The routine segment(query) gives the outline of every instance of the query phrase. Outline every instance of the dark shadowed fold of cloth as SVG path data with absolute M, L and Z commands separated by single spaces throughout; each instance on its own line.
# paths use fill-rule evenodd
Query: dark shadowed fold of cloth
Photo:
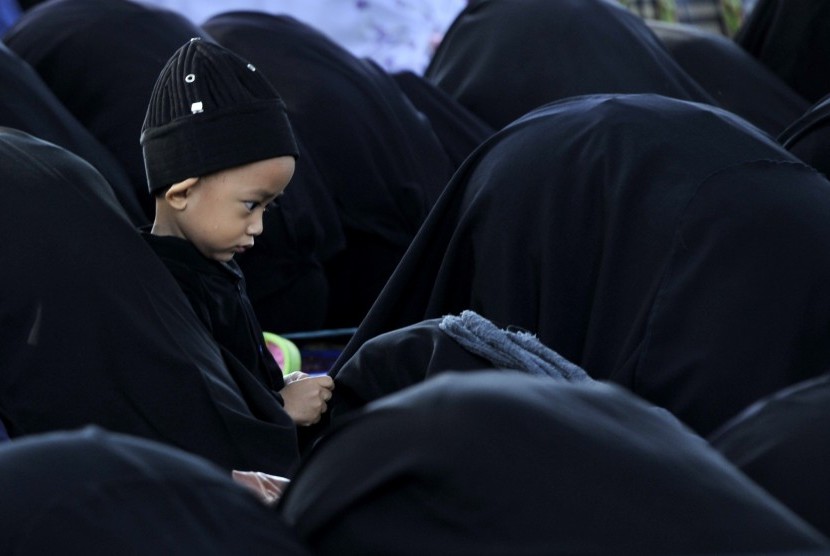
M 430 122 L 412 104 L 392 77 L 377 64 L 354 56 L 320 32 L 292 17 L 253 12 L 231 12 L 211 17 L 201 27 L 217 41 L 246 58 L 267 76 L 285 101 L 295 133 L 305 147 L 300 157 L 309 156 L 320 173 L 321 182 L 337 211 L 345 243 L 342 250 L 324 262 L 329 289 L 327 327 L 353 327 L 360 322 L 417 231 L 454 169 Z
M 735 41 L 750 54 L 760 61 L 809 102 L 813 103 L 830 93 L 830 43 L 826 40 L 830 29 L 830 3 L 823 0 L 759 0 L 736 34 Z
M 427 118 L 443 146 L 454 168 L 458 166 L 481 142 L 494 133 L 494 129 L 442 90 L 421 76 L 409 71 L 401 71 L 391 75 L 416 108 Z
M 364 343 L 387 331 L 469 309 L 494 322 L 514 325 L 537 335 L 540 341 L 597 379 L 618 382 L 656 405 L 666 408 L 700 433 L 709 432 L 764 395 L 822 372 L 830 365 L 830 348 L 825 339 L 830 320 L 830 291 L 823 286 L 830 274 L 830 182 L 782 148 L 771 137 L 732 114 L 710 106 L 651 95 L 599 95 L 564 100 L 536 110 L 491 137 L 470 156 L 454 176 L 390 280 L 331 372 L 335 376 Z
M 679 65 L 691 76 L 717 101 L 720 106 L 737 114 L 773 136 L 777 135 L 805 112 L 809 106 L 809 102 L 763 64 L 745 51 L 732 40 L 720 34 L 709 32 L 686 25 L 669 24 L 660 22 L 648 22 L 649 26 L 661 40 Z
M 226 469 L 257 470 L 288 477 L 299 457 L 295 426 L 274 396 L 247 370 L 226 360 L 170 273 L 129 222 L 114 207 L 115 199 L 99 193 L 106 187 L 102 176 L 79 158 L 65 150 L 17 131 L 0 132 L 0 160 L 3 170 L 0 236 L 5 240 L 0 256 L 2 288 L 11 293 L 0 300 L 0 412 L 11 438 L 91 424 L 176 446 L 204 457 Z
M 830 510 L 826 502 L 830 493 L 830 478 L 825 471 L 830 464 L 830 437 L 827 433 L 830 422 L 830 375 L 823 375 L 787 388 L 756 403 L 709 436 L 709 442 L 749 477 L 826 535 L 830 534 Z
M 4 554 L 32 556 L 70 552 L 92 556 L 189 553 L 210 556 L 229 556 L 237 554 L 301 556 L 309 554 L 292 531 L 277 514 L 231 480 L 230 474 L 205 460 L 166 445 L 90 426 L 80 430 L 64 431 L 35 435 L 0 446 L 0 524 L 0 550 Z
M 343 423 L 317 443 L 281 499 L 278 510 L 315 554 L 483 555 L 616 554 L 669 554 L 780 553 L 827 549 L 828 540 L 743 475 L 699 437 L 618 386 L 606 384 L 567 384 L 512 371 L 446 373 L 371 404 Z
M 128 218 L 137 226 L 147 221 L 137 194 L 119 161 L 91 134 L 87 128 L 72 115 L 28 63 L 0 43 L 0 70 L 3 85 L 0 89 L 0 126 L 15 128 L 65 148 L 84 159 L 104 175 Z
M 778 137 L 778 141 L 789 151 L 825 175 L 830 177 L 830 95 L 828 95 L 807 110 L 790 124 Z
M 678 65 L 641 18 L 612 0 L 502 0 L 497 2 L 474 0 L 459 14 L 445 35 L 424 76 L 494 128 L 500 128 L 524 114 L 546 103 L 571 96 L 600 93 L 655 93 L 686 100 L 716 103 L 714 99 Z

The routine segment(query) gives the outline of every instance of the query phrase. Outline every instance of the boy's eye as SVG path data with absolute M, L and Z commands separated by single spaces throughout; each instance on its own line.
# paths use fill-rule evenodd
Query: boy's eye
M 280 205 L 280 201 L 279 196 L 265 206 L 266 211 L 274 209 L 279 209 Z
M 243 203 L 246 208 L 249 212 L 252 212 L 259 204 L 258 202 L 254 201 L 244 201 Z

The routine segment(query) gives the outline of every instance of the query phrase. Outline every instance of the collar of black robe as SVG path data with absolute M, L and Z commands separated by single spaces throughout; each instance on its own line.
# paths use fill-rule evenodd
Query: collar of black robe
M 152 246 L 160 258 L 177 260 L 201 273 L 223 277 L 238 285 L 244 278 L 241 270 L 235 261 L 222 262 L 213 260 L 206 257 L 188 240 L 173 236 L 160 236 L 149 233 L 149 226 L 141 228 L 142 235 Z

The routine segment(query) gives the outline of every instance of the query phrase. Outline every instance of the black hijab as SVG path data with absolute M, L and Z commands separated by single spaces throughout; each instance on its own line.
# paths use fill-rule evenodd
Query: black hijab
M 56 144 L 84 158 L 106 177 L 129 219 L 137 226 L 146 221 L 137 196 L 123 168 L 110 152 L 72 115 L 32 68 L 0 42 L 0 71 L 2 82 L 0 90 L 0 126 L 14 128 Z
M 755 404 L 709 436 L 710 443 L 753 480 L 826 535 L 830 534 L 830 508 L 827 503 L 830 492 L 830 476 L 827 472 L 830 464 L 830 375 L 823 375 L 783 390 Z
M 229 474 L 202 459 L 162 444 L 87 426 L 82 430 L 35 435 L 0 446 L 0 538 L 0 552 L 7 555 L 28 556 L 71 553 L 92 556 L 168 554 L 297 556 L 309 554 L 275 511 L 266 507 L 231 479 Z
M 200 455 L 227 469 L 256 470 L 287 476 L 297 462 L 296 427 L 277 401 L 247 370 L 226 365 L 216 345 L 166 268 L 136 231 L 115 208 L 115 200 L 101 175 L 70 152 L 15 130 L 0 132 L 0 161 L 3 171 L 0 235 L 5 240 L 0 256 L 2 289 L 10 293 L 0 300 L 0 413 L 11 437 L 82 426 L 89 423 L 170 444 Z
M 329 196 L 336 205 L 345 240 L 345 249 L 326 262 L 330 293 L 328 326 L 357 326 L 389 276 L 451 174 L 452 166 L 428 120 L 415 109 L 390 75 L 371 61 L 357 58 L 313 28 L 290 17 L 253 12 L 232 12 L 211 17 L 202 26 L 215 40 L 246 58 L 268 77 L 286 103 L 295 132 L 305 147 L 301 155 L 310 157 L 319 171 Z
M 677 62 L 691 76 L 723 107 L 743 117 L 771 135 L 776 136 L 808 109 L 809 103 L 769 69 L 725 36 L 688 25 L 680 25 L 648 20 L 648 25 L 662 41 Z
M 8 47 L 31 65 L 60 100 L 95 137 L 114 154 L 126 171 L 149 223 L 154 217 L 154 201 L 148 193 L 142 153 L 139 138 L 150 95 L 159 72 L 174 51 L 192 37 L 206 35 L 195 25 L 178 13 L 125 0 L 49 0 L 25 12 L 3 38 Z
M 570 96 L 599 93 L 655 93 L 682 99 L 715 103 L 713 99 L 680 68 L 642 19 L 615 2 L 603 0 L 474 0 L 459 14 L 446 33 L 424 76 L 495 128 L 499 128 L 540 105 Z
M 830 34 L 830 4 L 824 0 L 758 0 L 750 15 L 743 23 L 733 39 L 745 50 L 760 61 L 809 102 L 813 104 L 830 92 L 830 43 L 827 39 Z
M 447 373 L 372 404 L 325 436 L 315 447 L 280 500 L 278 509 L 315 554 L 477 555 L 624 554 L 717 554 L 809 550 L 829 546 L 827 540 L 744 476 L 700 438 L 616 385 L 574 386 L 510 371 L 485 372 Z
M 830 365 L 830 290 L 824 286 L 830 274 L 830 183 L 747 122 L 718 108 L 652 95 L 601 95 L 564 100 L 538 109 L 490 138 L 459 169 L 371 310 L 334 367 L 333 374 L 368 340 L 389 330 L 469 309 L 502 326 L 515 325 L 539 335 L 540 341 L 597 378 L 615 381 L 674 413 L 699 432 L 708 432 L 762 396 L 823 371 Z

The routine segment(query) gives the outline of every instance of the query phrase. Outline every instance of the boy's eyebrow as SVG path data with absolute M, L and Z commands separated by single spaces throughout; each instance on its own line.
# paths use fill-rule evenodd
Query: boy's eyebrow
M 249 194 L 255 197 L 257 197 L 263 200 L 271 198 L 276 198 L 280 197 L 283 193 L 282 192 L 275 195 L 271 192 L 263 189 L 254 189 L 250 191 L 249 190 Z

